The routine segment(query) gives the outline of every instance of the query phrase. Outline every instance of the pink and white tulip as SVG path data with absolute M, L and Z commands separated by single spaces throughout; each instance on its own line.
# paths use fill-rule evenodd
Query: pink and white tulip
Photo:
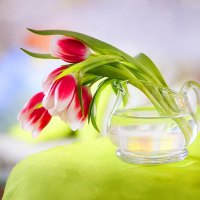
M 32 132 L 33 137 L 35 137 L 39 135 L 39 134 L 43 129 L 49 122 L 51 120 L 51 116 L 49 113 L 41 104 L 44 97 L 44 93 L 42 92 L 40 92 L 35 95 L 27 102 L 18 115 L 18 120 L 23 129 Z
M 43 86 L 45 95 L 45 96 L 42 103 L 44 107 L 48 110 L 51 115 L 58 115 L 58 113 L 64 110 L 68 107 L 72 100 L 74 95 L 77 83 L 75 82 L 77 82 L 74 76 L 72 75 L 68 75 L 64 77 L 52 82 L 52 84 L 48 87 L 46 86 L 50 83 L 44 82 Z
M 74 75 L 73 74 L 69 75 L 68 75 L 57 80 L 55 80 L 57 74 L 59 75 L 61 71 L 65 69 L 66 68 L 61 67 L 53 71 L 47 78 L 43 85 L 45 96 L 42 103 L 43 105 L 49 112 L 52 116 L 58 116 L 64 121 L 69 123 L 72 130 L 76 130 L 82 127 L 87 117 L 90 104 L 92 97 L 90 92 L 89 87 L 83 86 L 82 89 L 82 95 L 83 101 L 84 113 L 82 113 L 81 108 L 80 102 L 78 96 L 77 81 Z
M 82 61 L 88 58 L 91 53 L 89 49 L 85 44 L 78 40 L 74 38 L 62 36 L 58 36 L 54 38 L 51 43 L 51 53 L 52 55 L 65 61 L 71 63 L 77 63 Z

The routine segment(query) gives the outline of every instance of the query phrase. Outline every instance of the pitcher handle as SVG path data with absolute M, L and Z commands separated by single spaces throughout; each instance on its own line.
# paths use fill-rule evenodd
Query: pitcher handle
M 108 121 L 107 119 L 106 131 L 108 134 L 109 130 L 109 129 L 111 121 L 112 116 L 119 107 L 120 103 L 121 105 L 123 95 L 124 95 L 126 91 L 125 91 L 120 82 L 114 82 L 114 87 L 115 87 L 117 91 L 115 100 L 113 106 L 113 107 L 110 113 L 109 114 Z
M 198 132 L 200 129 L 200 109 L 197 108 L 200 107 L 200 84 L 194 81 L 188 81 L 182 86 L 181 91 L 184 91 L 182 92 L 186 93 L 189 103 L 188 105 L 191 112 L 192 117 L 193 117 L 197 124 Z M 195 104 L 196 104 L 195 108 L 196 109 L 192 108 L 192 103 L 189 97 L 189 91 L 192 89 L 193 90 L 196 96 L 196 100 Z

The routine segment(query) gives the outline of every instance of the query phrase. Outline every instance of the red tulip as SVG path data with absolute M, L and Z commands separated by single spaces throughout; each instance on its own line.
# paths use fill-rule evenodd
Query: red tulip
M 59 79 L 55 81 L 56 74 L 60 74 L 61 72 L 64 68 L 62 67 L 53 71 L 47 78 L 43 85 L 45 96 L 42 103 L 44 107 L 48 110 L 51 115 L 58 116 L 64 121 L 69 123 L 72 129 L 72 130 L 76 130 L 80 128 L 84 123 L 87 116 L 90 104 L 92 97 L 88 87 L 84 86 L 82 89 L 83 104 L 84 110 L 84 114 L 82 113 L 80 104 L 78 96 L 77 83 L 77 81 L 73 74 L 69 75 L 68 75 Z
M 41 132 L 44 127 L 48 124 L 51 119 L 51 116 L 47 110 L 41 104 L 44 97 L 44 93 L 43 92 L 39 92 L 30 99 L 25 105 L 18 115 L 18 120 L 23 128 L 24 129 L 28 131 L 32 132 L 33 137 L 38 136 L 39 132 Z
M 88 47 L 85 44 L 78 40 L 74 38 L 61 36 L 57 36 L 52 40 L 51 47 L 51 51 L 52 55 L 65 61 L 71 63 L 75 63 L 80 62 L 86 59 L 90 55 L 90 51 Z

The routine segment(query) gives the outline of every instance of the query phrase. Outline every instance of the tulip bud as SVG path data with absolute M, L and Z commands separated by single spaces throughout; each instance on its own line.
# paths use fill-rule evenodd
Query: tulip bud
M 71 63 L 77 63 L 87 59 L 90 54 L 91 53 L 89 49 L 85 44 L 78 40 L 74 38 L 62 36 L 61 37 L 57 36 L 52 40 L 51 47 L 51 53 L 52 55 L 65 61 Z

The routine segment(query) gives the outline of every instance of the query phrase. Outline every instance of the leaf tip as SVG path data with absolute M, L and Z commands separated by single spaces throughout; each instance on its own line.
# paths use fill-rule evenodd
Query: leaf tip
M 38 34 L 38 30 L 30 29 L 32 28 L 27 28 L 27 30 L 33 33 Z
M 34 32 L 34 30 L 30 28 L 27 28 L 28 31 L 33 32 Z
M 28 51 L 23 48 L 20 48 L 20 51 L 21 49 L 24 53 L 28 53 L 26 52 Z

